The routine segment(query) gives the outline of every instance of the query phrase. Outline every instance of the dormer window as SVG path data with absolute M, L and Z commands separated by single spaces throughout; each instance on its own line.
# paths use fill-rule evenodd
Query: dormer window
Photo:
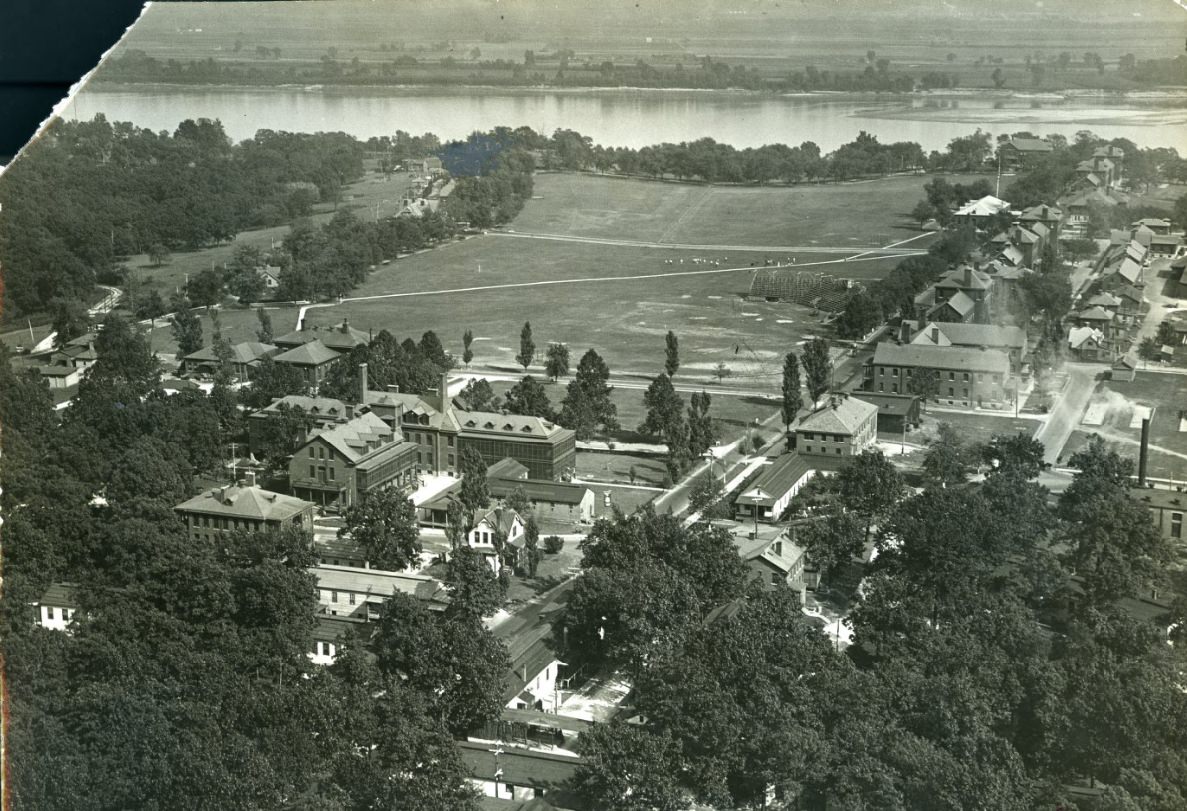
M 532 430 L 530 425 L 524 425 L 521 430 L 522 432 L 527 433 L 531 433 Z
M 489 430 L 493 430 L 495 426 L 494 426 L 493 422 L 488 422 L 484 423 L 484 428 Z

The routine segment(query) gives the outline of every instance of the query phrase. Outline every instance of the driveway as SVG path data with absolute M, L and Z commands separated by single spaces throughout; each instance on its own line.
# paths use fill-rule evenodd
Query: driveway
M 1097 365 L 1068 363 L 1066 367 L 1068 374 L 1068 380 L 1044 424 L 1040 427 L 1035 436 L 1045 447 L 1044 461 L 1054 465 L 1062 453 L 1064 446 L 1075 429 L 1096 385 L 1096 377 L 1102 369 Z

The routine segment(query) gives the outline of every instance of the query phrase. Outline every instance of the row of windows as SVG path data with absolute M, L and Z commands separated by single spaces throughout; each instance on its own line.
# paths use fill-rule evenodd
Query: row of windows
M 818 449 L 817 453 L 824 454 L 828 454 L 828 448 L 822 446 Z M 812 453 L 813 451 L 811 446 L 806 445 L 803 449 L 803 453 Z M 837 446 L 834 450 L 836 455 L 842 455 L 842 448 Z
M 60 612 L 60 618 L 66 621 L 70 621 L 75 613 L 75 609 L 65 608 L 58 609 L 52 606 L 44 606 L 47 621 L 52 621 L 57 618 L 55 612 Z
M 324 482 L 327 481 L 335 481 L 336 475 L 334 466 L 316 466 L 311 464 L 309 467 L 309 478 Z
M 340 601 L 340 592 L 333 590 L 320 590 L 321 599 L 332 604 L 338 604 Z M 356 605 L 357 595 L 355 592 L 345 592 L 347 605 Z
M 192 526 L 210 528 L 222 530 L 258 530 L 261 525 L 261 521 L 233 518 L 214 517 L 207 515 L 194 515 L 192 519 Z
M 992 382 L 996 384 L 1001 382 L 1001 375 L 994 372 L 991 376 Z M 971 382 L 971 374 L 966 372 L 961 374 L 961 379 L 965 382 Z M 978 372 L 976 375 L 976 382 L 984 382 L 985 378 L 985 373 Z M 912 375 L 912 368 L 905 368 L 903 371 L 903 376 L 909 379 Z M 892 367 L 889 374 L 893 377 L 899 377 L 899 369 L 896 367 Z M 954 381 L 957 379 L 956 372 L 949 371 L 947 380 Z M 879 366 L 877 375 L 882 376 L 886 376 L 886 367 Z

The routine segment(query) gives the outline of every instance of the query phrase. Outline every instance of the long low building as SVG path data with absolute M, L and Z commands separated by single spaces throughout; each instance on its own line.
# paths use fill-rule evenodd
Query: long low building
M 311 569 L 317 580 L 320 612 L 332 617 L 342 617 L 366 620 L 377 620 L 381 614 L 383 603 L 399 592 L 423 601 L 430 610 L 444 610 L 449 601 L 447 590 L 442 582 L 430 576 L 379 570 L 327 565 L 322 564 Z
M 1012 381 L 1010 358 L 1000 350 L 942 346 L 901 345 L 881 342 L 865 369 L 865 388 L 870 391 L 923 394 L 926 388 L 928 398 L 941 403 L 966 407 L 1005 404 Z M 935 379 L 931 385 L 925 385 L 913 379 L 921 372 L 935 372 Z
M 792 498 L 814 473 L 812 465 L 798 453 L 785 453 L 763 468 L 756 479 L 735 500 L 735 514 L 738 519 L 753 519 L 757 513 L 758 518 L 765 521 L 778 520 Z

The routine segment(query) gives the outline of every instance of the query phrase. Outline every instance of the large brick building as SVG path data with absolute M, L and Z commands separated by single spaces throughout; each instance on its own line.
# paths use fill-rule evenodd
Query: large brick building
M 372 391 L 366 388 L 365 369 L 363 379 L 365 405 L 388 424 L 399 428 L 408 440 L 417 446 L 417 469 L 423 472 L 452 475 L 458 472 L 461 452 L 468 447 L 477 450 L 489 468 L 507 457 L 513 459 L 528 469 L 528 478 L 535 480 L 558 480 L 573 470 L 576 458 L 576 438 L 574 432 L 541 418 L 488 412 L 466 411 L 455 407 L 450 396 L 448 375 L 443 375 L 438 389 L 421 394 L 404 393 L 396 391 Z
M 175 510 L 185 522 L 191 538 L 197 541 L 213 541 L 224 535 L 240 531 L 259 532 L 294 527 L 312 533 L 314 504 L 302 499 L 266 490 L 255 485 L 254 474 L 248 474 L 248 478 L 240 483 L 216 487 L 175 506 Z
M 399 429 L 394 429 L 373 413 L 365 412 L 344 423 L 333 425 L 310 435 L 305 444 L 298 448 L 289 463 L 290 486 L 296 495 L 325 506 L 333 505 L 344 508 L 358 503 L 367 492 L 392 487 L 410 489 L 415 486 L 416 445 L 405 440 Z
M 927 397 L 936 402 L 967 407 L 1005 404 L 1010 395 L 1009 391 L 1013 383 L 1009 356 L 999 350 L 945 346 L 901 345 L 882 343 L 877 346 L 874 357 L 866 364 L 864 386 L 867 390 L 892 393 L 920 393 L 920 385 L 913 385 L 913 378 L 921 372 L 936 374 L 934 384 Z

